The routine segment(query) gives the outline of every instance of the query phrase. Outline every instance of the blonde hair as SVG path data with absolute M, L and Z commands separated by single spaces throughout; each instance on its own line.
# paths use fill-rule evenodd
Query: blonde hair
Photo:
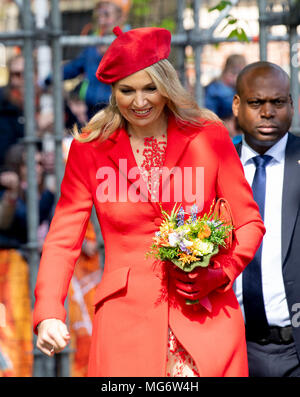
M 161 95 L 168 99 L 166 105 L 169 110 L 180 122 L 201 126 L 203 122 L 203 119 L 215 122 L 220 120 L 217 115 L 205 108 L 200 108 L 195 100 L 182 86 L 175 70 L 168 60 L 164 59 L 144 69 L 149 74 Z M 96 113 L 86 126 L 82 128 L 82 133 L 80 133 L 75 125 L 73 133 L 74 138 L 82 142 L 88 142 L 99 137 L 101 141 L 106 139 L 119 127 L 125 126 L 126 121 L 121 114 L 117 106 L 113 92 L 110 99 L 109 105 L 105 108 Z

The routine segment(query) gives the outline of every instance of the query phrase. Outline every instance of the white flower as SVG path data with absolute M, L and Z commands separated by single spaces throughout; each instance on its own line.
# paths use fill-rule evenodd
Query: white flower
M 214 247 L 212 243 L 210 242 L 205 242 L 201 241 L 200 244 L 200 250 L 204 256 L 205 255 L 212 253 Z
M 185 247 L 189 247 L 193 245 L 193 242 L 190 241 L 185 239 L 184 237 L 181 242 L 182 242 Z
M 168 237 L 169 242 L 170 246 L 175 247 L 179 245 L 181 245 L 185 247 L 189 247 L 194 244 L 183 237 L 187 234 L 187 232 L 186 230 L 180 230 L 182 231 L 170 233 Z
M 175 247 L 179 242 L 178 234 L 174 232 L 170 234 L 169 234 L 168 238 L 170 246 L 173 247 Z

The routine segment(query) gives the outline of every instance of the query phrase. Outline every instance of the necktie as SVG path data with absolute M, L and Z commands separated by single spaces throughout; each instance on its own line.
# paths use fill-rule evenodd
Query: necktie
M 243 301 L 246 323 L 246 330 L 253 335 L 263 336 L 263 335 L 267 334 L 268 326 L 264 305 L 262 285 L 261 264 L 262 244 L 261 244 L 253 259 L 244 270 L 242 278 L 243 286 Z M 254 200 L 257 202 L 262 219 L 264 219 L 265 198 L 266 186 L 266 166 L 273 157 L 266 155 L 260 155 L 253 158 L 256 168 L 252 186 Z

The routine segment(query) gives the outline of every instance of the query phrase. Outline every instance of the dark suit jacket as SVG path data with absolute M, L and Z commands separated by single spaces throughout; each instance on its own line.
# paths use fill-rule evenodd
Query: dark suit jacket
M 289 311 L 293 329 L 294 338 L 299 359 L 300 359 L 300 138 L 288 132 L 288 139 L 286 148 L 282 200 L 282 227 L 281 231 L 282 241 L 282 251 L 283 277 Z M 240 157 L 242 144 L 241 142 L 235 146 Z

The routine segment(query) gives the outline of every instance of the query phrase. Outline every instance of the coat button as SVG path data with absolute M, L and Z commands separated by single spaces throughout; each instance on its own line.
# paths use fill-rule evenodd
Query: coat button
M 160 226 L 162 222 L 162 218 L 156 218 L 154 219 L 154 223 L 156 226 Z

